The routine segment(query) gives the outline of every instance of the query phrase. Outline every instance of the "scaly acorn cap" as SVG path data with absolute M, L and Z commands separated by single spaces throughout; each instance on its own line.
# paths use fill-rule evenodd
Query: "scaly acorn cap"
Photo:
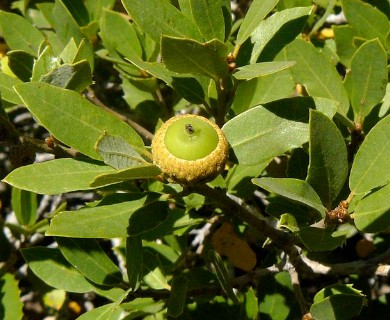
M 218 126 L 206 118 L 200 116 L 189 114 L 172 117 L 157 130 L 152 141 L 152 146 L 153 162 L 162 169 L 163 174 L 172 180 L 184 184 L 193 184 L 202 181 L 209 181 L 216 177 L 223 169 L 228 158 L 228 143 L 224 134 Z

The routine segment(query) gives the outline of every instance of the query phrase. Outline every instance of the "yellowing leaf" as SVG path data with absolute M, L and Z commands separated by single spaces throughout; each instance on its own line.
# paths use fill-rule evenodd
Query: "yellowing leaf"
M 230 223 L 225 223 L 212 235 L 212 244 L 215 249 L 218 253 L 227 257 L 231 262 L 234 266 L 238 268 L 248 272 L 253 269 L 256 264 L 256 256 L 254 252 L 250 247 L 247 242 L 239 238 L 235 233 L 233 227 Z

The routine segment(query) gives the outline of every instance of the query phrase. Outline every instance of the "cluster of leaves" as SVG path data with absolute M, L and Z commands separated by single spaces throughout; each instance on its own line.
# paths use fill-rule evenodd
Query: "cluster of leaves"
M 0 33 L 10 50 L 1 60 L 0 85 L 0 138 L 6 148 L 13 171 L 1 177 L 12 190 L 11 205 L 17 221 L 6 220 L 11 211 L 2 215 L 1 252 L 0 313 L 6 319 L 22 319 L 22 306 L 17 280 L 12 275 L 19 252 L 29 267 L 27 278 L 33 288 L 49 300 L 53 295 L 58 307 L 70 294 L 91 292 L 103 298 L 99 306 L 81 315 L 78 319 L 162 319 L 166 317 L 197 318 L 256 319 L 259 314 L 275 319 L 304 317 L 318 319 L 349 319 L 363 312 L 375 319 L 386 306 L 387 296 L 378 294 L 387 283 L 379 276 L 388 274 L 390 207 L 390 90 L 388 85 L 389 25 L 390 6 L 383 4 L 379 7 L 359 0 L 317 0 L 313 8 L 311 1 L 254 0 L 244 16 L 232 15 L 230 0 L 122 0 L 124 11 L 114 11 L 115 0 L 79 1 L 56 0 L 51 2 L 14 1 L 19 14 L 0 11 Z M 231 149 L 230 160 L 225 171 L 209 184 L 185 186 L 161 180 L 149 148 L 152 133 L 160 123 L 178 112 L 192 112 L 212 117 L 225 133 Z M 79 209 L 69 208 L 65 201 L 46 214 L 37 215 L 37 208 L 42 196 L 92 190 L 100 197 Z M 13 122 L 12 113 L 23 105 L 49 134 L 45 139 L 20 132 Z M 113 77 L 120 74 L 122 99 L 106 99 L 99 76 L 103 65 Z M 33 164 L 36 152 L 53 153 L 56 159 Z M 342 12 L 347 23 L 330 26 L 329 16 Z M 12 244 L 5 230 L 18 240 L 19 245 Z M 378 292 L 371 296 L 373 278 Z

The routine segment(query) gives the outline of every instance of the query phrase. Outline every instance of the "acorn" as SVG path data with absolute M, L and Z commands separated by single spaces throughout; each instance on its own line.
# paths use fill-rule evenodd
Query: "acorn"
M 198 182 L 205 182 L 210 181 L 218 175 L 223 170 L 228 157 L 228 151 L 229 147 L 225 136 L 221 129 L 214 123 L 204 117 L 190 114 L 176 116 L 171 118 L 160 127 L 153 138 L 152 145 L 153 162 L 162 169 L 162 173 L 173 181 L 184 184 L 194 184 Z

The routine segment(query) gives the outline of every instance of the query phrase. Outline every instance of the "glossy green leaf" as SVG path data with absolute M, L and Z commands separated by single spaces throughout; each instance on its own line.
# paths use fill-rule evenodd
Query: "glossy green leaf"
M 238 68 L 238 71 L 233 74 L 236 79 L 243 80 L 248 80 L 253 78 L 260 77 L 276 73 L 289 68 L 296 63 L 292 61 L 274 61 L 272 62 L 266 62 L 256 63 L 248 65 Z
M 314 227 L 305 227 L 300 229 L 298 233 L 299 237 L 304 245 L 311 251 L 330 251 L 342 246 L 346 240 L 346 234 L 342 233 L 333 232 L 333 230 Z
M 225 25 L 221 2 L 220 0 L 189 0 L 191 12 L 196 25 L 205 40 L 208 41 L 214 39 L 225 40 Z
M 275 7 L 279 0 L 254 0 L 251 5 L 240 27 L 239 31 L 237 35 L 237 39 L 236 41 L 237 45 L 242 45 L 249 37 L 259 24 L 274 7 Z
M 389 226 L 390 222 L 390 204 L 389 200 L 390 196 L 390 184 L 389 184 L 372 192 L 358 202 L 354 209 L 353 215 L 354 223 L 358 229 L 364 232 L 374 233 L 383 231 Z
M 8 66 L 17 77 L 22 81 L 27 82 L 31 80 L 34 61 L 34 56 L 26 52 L 19 50 L 15 50 L 7 52 L 8 60 Z
M 22 104 L 22 102 L 20 98 L 13 88 L 14 86 L 22 83 L 23 82 L 19 79 L 0 72 L 0 86 L 1 98 L 4 100 L 13 104 Z
M 353 288 L 352 285 L 336 284 L 335 285 L 327 286 L 315 295 L 313 304 L 310 309 L 310 313 L 315 319 L 344 320 L 352 319 L 359 315 L 365 302 L 365 297 L 361 292 Z
M 171 293 L 167 302 L 167 309 L 168 307 L 167 313 L 170 317 L 177 318 L 182 314 L 185 305 L 187 294 L 187 279 L 183 276 L 179 276 L 174 277 L 172 281 L 171 289 Z
M 311 44 L 299 39 L 297 39 L 285 47 L 285 49 L 281 52 L 280 57 L 283 57 L 287 61 L 296 61 L 296 64 L 290 69 L 297 83 L 304 85 L 310 96 L 327 98 L 335 101 L 339 101 L 340 103 L 338 110 L 340 114 L 344 115 L 348 112 L 349 106 L 348 96 L 336 69 L 325 54 L 319 51 Z
M 355 156 L 352 166 L 349 181 L 349 185 L 352 193 L 359 194 L 367 192 L 374 188 L 387 184 L 390 180 L 390 115 L 389 115 L 380 121 L 370 130 Z
M 11 273 L 6 273 L 1 276 L 0 281 L 0 294 L 1 298 L 0 309 L 0 318 L 6 320 L 22 320 L 23 316 L 23 304 L 20 298 L 21 292 L 18 286 L 18 282 Z
M 131 237 L 126 237 L 126 268 L 128 279 L 129 286 L 133 289 L 133 291 L 137 290 L 141 283 L 143 271 L 143 255 L 142 236 L 135 236 Z
M 238 87 L 236 91 L 232 106 L 233 111 L 237 114 L 241 113 L 255 106 L 285 98 L 290 97 L 294 90 L 295 84 L 289 70 L 285 70 L 280 72 L 256 78 L 243 82 L 238 83 Z
M 134 148 L 131 147 L 124 139 L 119 136 L 115 136 L 107 134 L 103 134 L 97 142 L 95 147 L 102 158 L 106 164 L 111 166 L 116 169 L 123 169 L 138 165 L 147 164 L 147 163 Z
M 162 271 L 161 264 L 157 256 L 149 250 L 143 250 L 143 263 L 144 261 L 143 268 L 144 274 L 143 281 L 149 286 L 153 289 L 158 290 L 170 290 L 171 286 L 169 285 L 166 277 Z
M 94 180 L 89 181 L 91 187 L 99 187 L 117 183 L 122 182 L 127 180 L 142 179 L 149 179 L 154 178 L 162 172 L 156 165 L 150 164 L 145 165 L 141 165 L 132 167 L 125 169 L 107 173 L 104 173 L 96 176 Z
M 254 63 L 258 61 L 267 61 L 272 60 L 279 51 L 286 45 L 297 37 L 301 32 L 313 7 L 303 7 L 299 6 L 281 11 L 275 13 L 261 22 L 251 35 L 251 41 L 253 44 L 250 61 Z
M 382 45 L 386 45 L 386 40 L 390 27 L 388 17 L 382 12 L 376 8 L 369 4 L 359 0 L 342 0 L 343 11 L 349 24 L 363 37 L 368 40 L 378 38 Z
M 208 261 L 210 265 L 211 265 L 219 283 L 222 289 L 228 298 L 230 298 L 233 302 L 238 304 L 240 302 L 239 301 L 236 295 L 233 290 L 230 280 L 229 274 L 224 263 L 222 259 L 218 253 L 211 249 L 208 252 Z
M 77 318 L 77 320 L 120 320 L 122 317 L 123 309 L 119 307 L 116 307 L 116 303 L 110 303 L 102 306 L 96 307 L 91 310 L 84 313 Z
M 261 106 L 253 108 L 235 117 L 224 125 L 223 130 L 239 164 L 248 165 L 258 164 L 280 155 L 289 150 L 299 147 L 303 144 L 308 141 L 308 110 L 303 106 L 297 106 L 290 108 L 286 108 L 282 105 L 269 108 Z
M 216 39 L 210 41 L 205 43 L 201 43 L 194 40 L 182 38 L 177 38 L 162 36 L 161 51 L 164 64 L 169 70 L 180 73 L 187 73 L 204 75 L 216 80 L 223 78 L 227 75 L 228 67 L 226 60 L 228 47 L 222 42 Z
M 310 122 L 309 157 L 310 161 L 306 180 L 313 188 L 321 198 L 323 204 L 330 210 L 333 200 L 336 198 L 343 187 L 349 171 L 346 145 L 341 133 L 333 122 L 326 116 L 320 112 L 315 110 L 310 110 Z
M 12 196 L 11 200 L 12 208 L 15 214 L 19 224 L 28 226 L 33 225 L 36 221 L 38 217 L 37 208 L 37 198 L 36 194 L 31 192 L 19 189 L 14 187 L 12 190 Z
M 26 52 L 36 57 L 38 51 L 41 44 L 45 39 L 42 33 L 37 29 L 33 25 L 20 15 L 3 11 L 0 11 L 0 30 L 2 35 L 6 41 L 8 46 L 13 50 L 21 50 Z
M 384 49 L 378 40 L 376 39 L 367 42 L 360 46 L 353 56 L 351 63 L 351 70 L 347 75 L 345 81 L 345 86 L 348 92 L 355 117 L 355 122 L 362 123 L 364 118 L 368 115 L 375 106 L 381 102 L 385 94 L 388 77 L 387 66 L 387 55 Z
M 164 201 L 159 202 L 155 202 L 137 210 L 137 211 L 133 213 L 129 219 L 128 225 L 127 232 L 129 236 L 137 236 L 143 234 L 152 230 L 156 228 L 167 218 L 168 212 L 168 203 Z
M 104 132 L 122 137 L 131 145 L 138 150 L 143 148 L 143 142 L 141 138 L 133 129 L 118 118 L 110 113 L 92 104 L 76 92 L 60 88 L 43 83 L 26 83 L 16 87 L 17 92 L 32 114 L 60 141 L 95 159 L 101 159 L 94 147 L 96 142 Z
M 54 68 L 47 74 L 42 76 L 40 80 L 42 82 L 48 83 L 48 84 L 62 88 L 69 89 L 77 92 L 81 92 L 93 83 L 92 79 L 92 75 L 89 63 L 85 60 L 72 64 L 64 64 Z
M 13 186 L 21 189 L 43 194 L 56 194 L 80 190 L 88 190 L 93 188 L 89 184 L 95 177 L 104 173 L 112 173 L 116 171 L 112 168 L 107 166 L 100 162 L 87 160 L 80 160 L 65 158 L 52 160 L 40 163 L 36 163 L 18 168 L 13 171 L 2 180 Z
M 268 191 L 279 195 L 291 201 L 299 203 L 304 205 L 317 211 L 323 217 L 324 217 L 326 210 L 322 204 L 321 200 L 318 195 L 312 187 L 305 181 L 300 180 L 291 178 L 272 178 L 265 177 L 261 178 L 256 178 L 252 180 L 254 184 L 263 188 Z
M 70 264 L 88 279 L 97 284 L 111 286 L 121 283 L 122 279 L 119 268 L 115 265 L 95 239 L 81 239 L 56 237 L 56 241 L 62 254 Z
M 129 224 L 130 217 L 139 209 L 146 210 L 149 208 L 153 210 L 153 202 L 147 204 L 148 196 L 137 194 L 130 194 L 125 196 L 128 200 L 117 203 L 107 204 L 103 203 L 97 207 L 87 208 L 77 211 L 67 211 L 61 212 L 54 217 L 51 221 L 50 227 L 46 230 L 46 235 L 80 238 L 108 238 L 127 237 L 128 233 L 127 229 Z
M 47 284 L 54 288 L 65 290 L 69 292 L 83 293 L 95 290 L 94 289 L 93 285 L 88 282 L 84 276 L 68 263 L 61 253 L 59 249 L 53 249 L 44 247 L 40 247 L 36 247 L 21 249 L 21 252 L 29 267 L 35 275 Z
M 192 20 L 188 18 L 168 1 L 162 0 L 121 0 L 126 10 L 138 26 L 139 25 L 154 41 L 159 42 L 162 35 L 192 39 L 197 40 L 202 40 L 202 37 Z

